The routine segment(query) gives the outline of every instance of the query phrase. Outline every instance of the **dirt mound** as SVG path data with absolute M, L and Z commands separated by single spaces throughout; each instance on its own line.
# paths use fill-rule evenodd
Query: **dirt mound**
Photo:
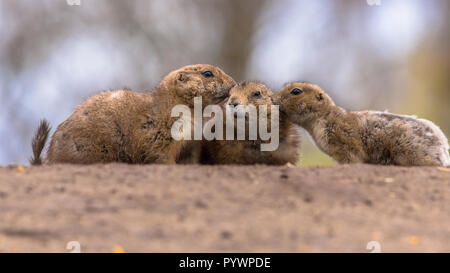
M 0 167 L 0 252 L 68 252 L 65 247 L 69 241 L 79 241 L 82 252 L 109 252 L 113 251 L 140 252 L 355 252 L 370 252 L 366 248 L 368 241 L 379 241 L 382 252 L 450 251 L 450 171 L 442 168 L 409 168 L 360 165 L 349 165 L 333 167 L 306 167 L 302 168 L 255 166 L 179 166 L 110 164 L 85 166 L 61 165 L 34 167 Z

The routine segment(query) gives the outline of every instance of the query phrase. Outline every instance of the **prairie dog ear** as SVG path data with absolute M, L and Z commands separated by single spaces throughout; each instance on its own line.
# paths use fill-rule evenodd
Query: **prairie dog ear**
M 182 72 L 178 72 L 176 76 L 176 80 L 180 82 L 185 82 L 187 80 L 187 76 Z
M 171 84 L 173 84 L 173 86 L 179 86 L 180 81 L 184 80 L 183 79 L 183 76 L 181 72 L 172 72 L 173 74 L 170 80 Z
M 177 88 L 179 95 L 188 96 L 197 96 L 201 95 L 204 91 L 205 87 L 200 76 L 187 72 L 178 72 L 175 76 L 175 84 Z
M 317 95 L 316 93 L 316 97 L 317 101 L 322 101 L 323 99 L 323 94 L 322 93 L 318 93 Z
M 187 73 L 181 71 L 176 73 L 174 81 L 175 85 L 181 89 L 182 89 L 186 88 L 189 83 L 190 79 L 190 78 L 187 74 Z

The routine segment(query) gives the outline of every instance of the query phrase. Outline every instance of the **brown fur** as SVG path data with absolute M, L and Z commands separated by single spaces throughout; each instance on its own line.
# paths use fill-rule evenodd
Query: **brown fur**
M 447 166 L 450 162 L 448 151 L 448 141 L 439 128 L 429 121 L 410 116 L 398 115 L 385 112 L 364 111 L 356 112 L 348 112 L 334 104 L 332 100 L 319 86 L 308 83 L 294 83 L 287 85 L 273 96 L 273 103 L 280 105 L 281 114 L 286 116 L 293 122 L 305 128 L 313 138 L 319 148 L 340 163 L 363 163 L 411 166 L 415 165 L 422 166 Z M 295 88 L 301 89 L 303 93 L 296 95 L 290 93 Z
M 292 123 L 286 120 L 280 121 L 279 136 L 279 146 L 277 150 L 273 151 L 260 151 L 261 140 L 232 140 L 217 140 L 209 141 L 205 140 L 202 150 L 202 156 L 201 163 L 206 164 L 256 164 L 283 165 L 287 163 L 295 164 L 298 158 L 299 141 Z M 230 104 L 237 105 L 253 105 L 257 107 L 260 105 L 265 105 L 269 106 L 268 111 L 270 115 L 270 106 L 272 103 L 270 98 L 272 91 L 263 84 L 255 82 L 244 82 L 230 90 L 230 96 L 228 100 L 222 107 L 225 116 L 225 106 Z M 253 96 L 255 91 L 260 91 L 261 95 L 257 97 Z M 247 123 L 246 138 L 248 139 L 248 125 Z M 224 120 L 224 134 L 226 132 Z M 236 129 L 236 120 L 235 122 L 235 131 Z
M 51 129 L 49 124 L 45 119 L 40 122 L 32 141 L 32 146 L 33 156 L 30 160 L 31 165 L 41 165 L 42 163 L 41 154 L 43 149 L 44 149 L 48 136 L 49 133 Z
M 234 80 L 218 68 L 210 65 L 189 65 L 169 73 L 152 93 L 139 93 L 128 90 L 124 90 L 105 92 L 92 96 L 85 102 L 77 107 L 71 116 L 59 125 L 52 137 L 48 153 L 48 163 L 71 163 L 84 164 L 114 162 L 136 163 L 140 164 L 155 163 L 173 164 L 181 160 L 192 163 L 198 162 L 201 142 L 196 142 L 187 140 L 175 141 L 171 136 L 171 128 L 176 119 L 170 116 L 172 108 L 179 103 L 193 108 L 193 97 L 202 96 L 203 105 L 212 104 L 227 97 L 229 91 L 235 84 Z M 209 71 L 213 72 L 213 77 L 206 77 L 202 72 Z

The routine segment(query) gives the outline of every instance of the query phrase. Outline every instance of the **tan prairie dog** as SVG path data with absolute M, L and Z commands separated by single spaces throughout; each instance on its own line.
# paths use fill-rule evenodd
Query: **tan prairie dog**
M 85 164 L 115 162 L 120 162 L 140 164 L 155 163 L 173 164 L 181 160 L 183 156 L 191 156 L 190 162 L 195 163 L 199 161 L 201 141 L 186 140 L 176 141 L 171 137 L 171 126 L 177 119 L 171 116 L 171 111 L 174 106 L 181 104 L 193 108 L 194 97 L 202 97 L 202 104 L 207 105 L 223 101 L 228 95 L 229 91 L 235 84 L 234 80 L 220 69 L 211 65 L 198 64 L 185 66 L 168 74 L 154 91 L 150 93 L 139 93 L 128 90 L 122 90 L 105 92 L 92 96 L 76 108 L 71 116 L 58 126 L 52 137 L 47 156 L 48 163 L 68 163 Z M 31 160 L 31 164 L 38 164 L 42 161 L 40 157 L 49 129 L 48 123 L 42 122 L 37 131 L 32 145 L 34 156 Z
M 279 120 L 279 144 L 277 149 L 273 151 L 261 151 L 261 143 L 263 143 L 258 134 L 256 140 L 249 140 L 249 120 L 246 116 L 245 140 L 237 140 L 237 123 L 235 115 L 234 126 L 234 140 L 226 140 L 226 137 L 222 140 L 203 141 L 201 164 L 241 164 L 245 165 L 254 164 L 281 165 L 289 163 L 295 164 L 298 158 L 298 155 L 300 143 L 295 131 L 293 124 L 287 120 Z M 262 83 L 254 82 L 243 82 L 230 90 L 230 96 L 227 102 L 222 106 L 224 114 L 226 106 L 231 106 L 236 107 L 240 105 L 243 106 L 254 105 L 258 111 L 259 105 L 264 105 L 268 106 L 268 128 L 270 131 L 270 107 L 272 104 L 271 99 L 272 91 Z M 226 130 L 226 119 L 224 116 L 224 135 Z
M 389 165 L 414 166 L 450 166 L 450 161 L 448 140 L 439 128 L 430 121 L 411 116 L 392 114 L 387 112 L 367 111 L 349 112 L 335 105 L 331 98 L 317 85 L 309 83 L 292 83 L 285 86 L 272 97 L 274 103 L 280 106 L 281 115 L 285 115 L 294 123 L 306 129 L 312 137 L 319 148 L 339 163 L 363 163 Z

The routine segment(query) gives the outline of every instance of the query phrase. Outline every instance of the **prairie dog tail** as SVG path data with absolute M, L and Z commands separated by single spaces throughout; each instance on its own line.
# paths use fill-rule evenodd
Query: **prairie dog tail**
M 32 140 L 32 145 L 33 157 L 31 157 L 30 162 L 33 165 L 40 165 L 42 164 L 41 155 L 42 151 L 44 148 L 51 128 L 49 124 L 44 118 L 40 123 Z

